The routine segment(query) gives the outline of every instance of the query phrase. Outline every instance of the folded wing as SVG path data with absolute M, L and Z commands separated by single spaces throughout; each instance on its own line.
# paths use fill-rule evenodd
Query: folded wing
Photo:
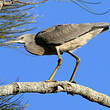
M 40 45 L 60 45 L 70 41 L 79 37 L 92 31 L 100 28 L 103 28 L 103 31 L 102 32 L 108 29 L 109 27 L 109 23 L 83 23 L 81 24 L 67 24 L 57 25 L 44 30 L 38 33 L 35 37 L 36 43 Z

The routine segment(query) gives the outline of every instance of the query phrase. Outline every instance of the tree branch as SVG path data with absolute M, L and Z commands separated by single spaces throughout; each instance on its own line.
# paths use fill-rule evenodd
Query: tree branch
M 46 2 L 48 0 L 44 0 L 37 2 L 32 3 L 34 2 L 24 2 L 17 0 L 13 0 L 13 2 L 25 4 L 23 5 L 30 5 L 42 3 Z
M 11 5 L 15 3 L 20 3 L 26 5 L 32 5 L 37 4 L 44 3 L 48 0 L 44 0 L 37 2 L 32 3 L 34 2 L 23 2 L 19 0 L 9 0 L 11 1 L 0 0 L 0 10 L 1 10 L 3 6 L 7 6 Z
M 66 92 L 69 94 L 73 95 L 76 94 L 81 96 L 93 102 L 96 102 L 102 105 L 110 108 L 110 97 L 101 93 L 99 93 L 87 87 L 84 87 L 84 86 L 73 83 L 72 83 L 65 81 L 53 81 L 51 82 L 15 82 L 11 84 L 8 85 L 0 86 L 0 96 L 4 96 L 16 94 L 23 93 L 39 93 L 43 94 L 47 93 L 51 93 Z
M 18 0 L 9 0 L 11 1 L 0 0 L 1 3 L 2 1 L 4 5 L 10 5 L 14 3 L 21 3 L 25 5 L 30 5 L 42 3 L 46 2 L 48 0 L 44 0 L 37 2 L 32 3 L 34 2 L 25 2 Z

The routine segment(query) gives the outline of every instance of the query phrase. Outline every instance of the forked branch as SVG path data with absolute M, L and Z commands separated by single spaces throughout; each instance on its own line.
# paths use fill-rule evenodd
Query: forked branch
M 51 82 L 15 82 L 11 84 L 8 85 L 0 86 L 0 96 L 4 96 L 16 94 L 23 93 L 39 93 L 43 94 L 50 93 L 67 92 L 65 93 L 73 95 L 76 95 L 74 94 L 79 95 L 85 98 L 90 101 L 99 103 L 99 104 L 110 108 L 110 97 L 101 93 L 95 91 L 87 87 L 73 83 L 72 83 L 65 81 L 55 81 Z

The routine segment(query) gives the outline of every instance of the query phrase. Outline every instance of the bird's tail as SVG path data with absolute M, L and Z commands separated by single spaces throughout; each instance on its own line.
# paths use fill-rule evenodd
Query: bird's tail
M 110 24 L 108 23 L 95 23 L 94 28 L 102 28 L 104 29 L 100 32 L 103 32 L 109 29 Z

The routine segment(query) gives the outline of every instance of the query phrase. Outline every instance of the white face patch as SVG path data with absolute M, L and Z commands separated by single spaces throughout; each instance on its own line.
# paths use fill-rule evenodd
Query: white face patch
M 98 34 L 102 32 L 103 28 L 99 28 L 101 29 L 97 29 L 87 33 L 81 36 L 76 38 L 76 39 L 70 41 L 59 46 L 57 47 L 62 51 L 66 51 L 73 50 L 80 47 L 85 44 L 86 44 L 88 40 L 94 37 Z

